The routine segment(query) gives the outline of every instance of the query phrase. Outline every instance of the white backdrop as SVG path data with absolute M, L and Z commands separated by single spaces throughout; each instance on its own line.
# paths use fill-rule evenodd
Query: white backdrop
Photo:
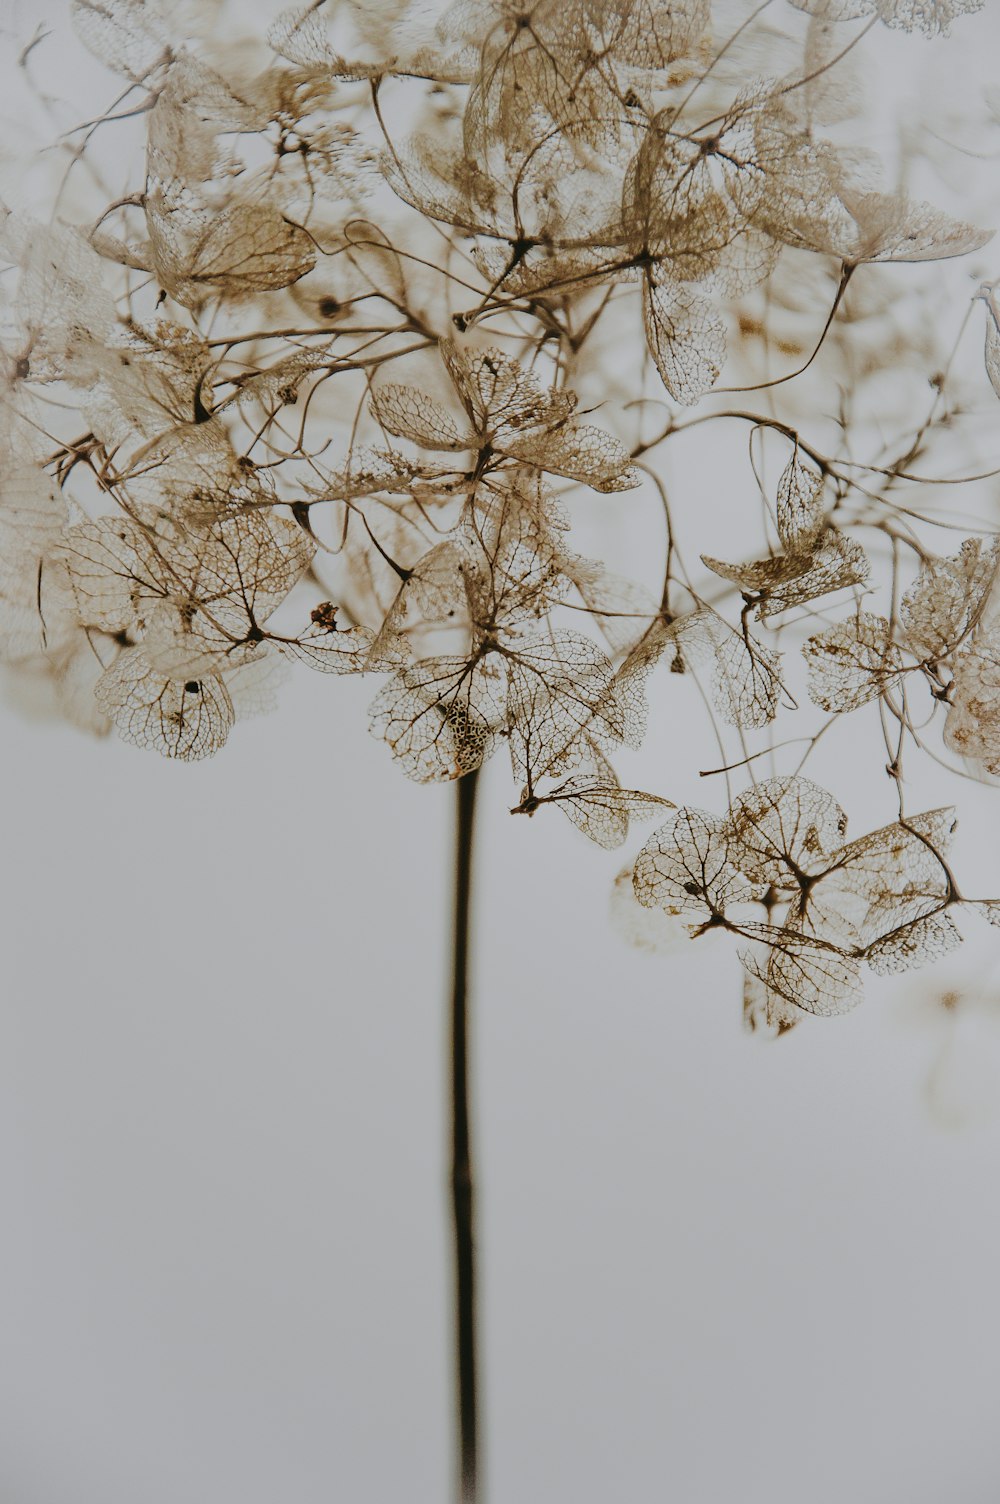
M 0 1182 L 5 1226 L 0 1287 L 0 1496 L 6 1504 L 242 1504 L 431 1501 L 447 1498 L 450 1336 L 442 1027 L 450 792 L 406 785 L 364 734 L 362 686 L 300 677 L 276 717 L 249 726 L 215 762 L 184 768 L 7 715 L 4 839 L 5 994 L 0 1076 Z M 949 1131 L 928 1109 L 925 1084 L 957 1022 L 957 1067 L 972 1104 L 1000 1088 L 1000 1019 L 936 1015 L 919 984 L 871 986 L 865 1008 L 766 1045 L 740 1032 L 737 964 L 727 949 L 656 959 L 627 949 L 607 927 L 606 888 L 615 866 L 564 824 L 508 820 L 501 769 L 487 775 L 478 868 L 475 1044 L 486 1423 L 491 1498 L 526 1504 L 635 1498 L 826 1504 L 991 1504 L 998 1484 L 997 1122 Z

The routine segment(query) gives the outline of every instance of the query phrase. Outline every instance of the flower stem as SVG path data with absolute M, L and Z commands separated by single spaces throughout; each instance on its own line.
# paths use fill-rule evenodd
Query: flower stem
M 453 972 L 451 1008 L 452 1102 L 452 1162 L 451 1181 L 454 1219 L 455 1279 L 455 1347 L 458 1421 L 458 1463 L 457 1496 L 460 1504 L 474 1504 L 478 1497 L 476 1313 L 475 1306 L 474 1193 L 470 1135 L 468 1047 L 468 965 L 474 820 L 478 770 L 457 779 Z

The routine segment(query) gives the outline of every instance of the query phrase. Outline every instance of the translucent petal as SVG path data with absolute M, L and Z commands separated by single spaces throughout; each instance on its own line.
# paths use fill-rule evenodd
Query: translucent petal
M 647 277 L 643 284 L 643 316 L 648 348 L 666 389 L 674 399 L 686 405 L 693 405 L 712 388 L 720 373 L 725 356 L 725 331 L 721 316 L 706 297 L 676 283 L 657 284 Z
M 894 681 L 903 668 L 901 656 L 893 643 L 890 623 L 884 618 L 864 613 L 860 613 L 841 624 L 810 637 L 803 648 L 809 676 L 809 694 L 813 701 L 828 712 L 846 713 L 881 695 Z
M 789 885 L 798 880 L 799 874 L 811 872 L 841 846 L 847 825 L 847 816 L 832 795 L 806 777 L 785 777 L 766 780 L 739 796 L 731 806 L 726 827 L 730 835 L 732 861 L 755 883 Z
M 385 740 L 397 762 L 408 776 L 418 782 L 448 781 L 478 768 L 493 752 L 503 724 L 506 683 L 502 665 L 492 659 L 471 664 L 465 658 L 450 656 L 423 660 L 400 669 L 378 694 L 370 707 L 370 728 L 373 735 Z
M 388 432 L 433 450 L 460 451 L 477 447 L 476 436 L 461 432 L 451 415 L 436 402 L 417 389 L 393 383 L 384 383 L 373 390 L 371 400 L 372 412 L 376 419 Z
M 235 718 L 232 702 L 221 678 L 208 676 L 201 680 L 171 681 L 152 668 L 140 647 L 125 649 L 97 683 L 95 694 L 99 707 L 114 723 L 122 739 L 143 748 L 155 749 L 167 757 L 191 762 L 212 755 L 225 743 Z
M 956 949 L 962 942 L 962 935 L 949 915 L 943 912 L 937 912 L 919 919 L 898 931 L 889 934 L 869 946 L 865 954 L 866 963 L 879 975 L 897 974 L 935 961 Z
M 641 850 L 635 865 L 633 882 L 636 896 L 644 906 L 662 908 L 671 913 L 696 913 L 707 919 L 711 914 L 724 913 L 727 906 L 747 902 L 754 896 L 752 885 L 731 859 L 729 831 L 726 823 L 699 809 L 681 808 L 654 833 Z
M 989 597 L 1000 561 L 1000 539 L 971 538 L 965 541 L 955 556 L 925 560 L 915 582 L 903 597 L 900 610 L 901 619 L 914 652 L 933 660 L 946 656 L 966 635 L 979 618 Z

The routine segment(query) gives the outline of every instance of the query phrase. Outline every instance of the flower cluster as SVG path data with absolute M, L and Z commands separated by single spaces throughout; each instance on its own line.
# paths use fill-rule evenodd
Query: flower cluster
M 979 251 L 990 234 L 879 185 L 870 153 L 836 142 L 839 84 L 870 25 L 942 33 L 977 0 L 794 0 L 780 33 L 721 0 L 453 0 L 430 29 L 400 0 L 360 8 L 324 0 L 280 15 L 255 54 L 189 33 L 167 0 L 71 0 L 79 38 L 125 80 L 125 95 L 74 144 L 66 177 L 90 214 L 67 215 L 58 196 L 48 223 L 5 210 L 0 250 L 18 281 L 5 311 L 0 486 L 0 652 L 18 670 L 44 673 L 71 720 L 184 761 L 217 753 L 240 717 L 269 708 L 287 665 L 377 678 L 370 725 L 404 773 L 421 782 L 461 778 L 503 747 L 514 771 L 517 814 L 556 806 L 600 846 L 622 845 L 632 820 L 670 815 L 638 855 L 633 886 L 640 903 L 743 939 L 750 1015 L 783 1029 L 804 1013 L 837 1013 L 859 998 L 861 962 L 880 972 L 919 964 L 958 943 L 950 908 L 963 901 L 946 861 L 951 813 L 907 814 L 902 804 L 902 746 L 922 742 L 913 703 L 944 708 L 943 745 L 981 773 L 1000 777 L 1000 626 L 991 602 L 1000 546 L 988 528 L 939 555 L 890 494 L 953 416 L 936 373 L 936 405 L 890 461 L 854 462 L 847 443 L 828 453 L 776 410 L 726 412 L 716 392 L 734 333 L 738 358 L 769 325 L 758 314 L 809 283 L 827 300 L 796 329 L 795 369 L 736 390 L 783 388 L 833 351 L 844 403 L 853 333 L 872 297 L 891 303 L 892 264 L 931 262 Z M 899 739 L 891 767 L 899 819 L 851 844 L 836 799 L 800 774 L 752 782 L 718 817 L 619 782 L 614 754 L 643 740 L 651 684 L 694 675 L 718 719 L 745 737 L 793 710 L 778 634 L 799 633 L 812 706 L 837 717 L 876 701 Z M 759 491 L 773 539 L 749 562 L 702 554 L 704 577 L 682 565 L 669 504 L 661 588 L 650 590 L 576 550 L 576 502 L 589 491 L 616 508 L 630 490 L 666 497 L 658 455 L 675 434 L 712 419 L 745 422 L 783 449 L 780 479 Z M 128 192 L 98 201 L 76 184 L 117 108 L 144 137 L 144 166 Z M 628 355 L 606 374 L 607 413 L 590 412 L 610 327 L 629 331 Z M 892 551 L 887 614 L 872 611 L 873 545 Z M 987 286 L 987 370 L 1000 392 L 997 311 Z M 624 421 L 632 402 L 663 414 L 655 436 Z M 902 370 L 924 358 L 918 330 L 892 356 Z M 762 37 L 773 49 L 773 75 L 755 77 Z

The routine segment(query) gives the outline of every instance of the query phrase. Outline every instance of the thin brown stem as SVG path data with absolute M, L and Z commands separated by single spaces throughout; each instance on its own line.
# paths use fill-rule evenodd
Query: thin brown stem
M 474 821 L 478 769 L 457 780 L 453 970 L 451 1008 L 452 1102 L 452 1154 L 451 1183 L 454 1220 L 455 1280 L 455 1343 L 458 1426 L 458 1473 L 456 1485 L 458 1504 L 475 1504 L 479 1497 L 474 1211 L 474 1193 L 470 1125 L 468 987 Z

